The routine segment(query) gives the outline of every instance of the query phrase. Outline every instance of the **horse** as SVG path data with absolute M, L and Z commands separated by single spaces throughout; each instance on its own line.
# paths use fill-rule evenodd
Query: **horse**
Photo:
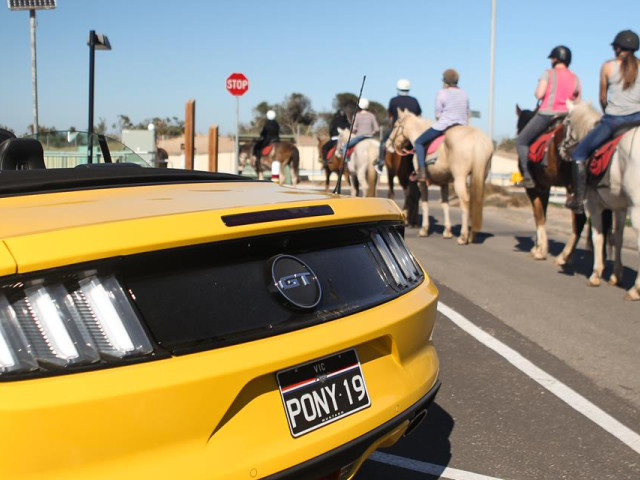
M 451 225 L 448 199 L 449 183 L 453 181 L 454 189 L 460 200 L 462 212 L 462 226 L 460 236 L 457 241 L 461 245 L 473 242 L 482 225 L 482 212 L 485 180 L 488 174 L 490 160 L 493 153 L 493 145 L 489 138 L 477 128 L 470 126 L 455 126 L 446 131 L 444 140 L 437 150 L 437 160 L 427 167 L 427 175 L 429 184 L 439 185 L 441 189 L 441 203 L 445 218 L 444 238 L 452 238 Z M 409 141 L 412 145 L 422 133 L 430 127 L 431 122 L 408 111 L 399 109 L 398 116 L 386 145 L 388 151 L 402 151 Z M 423 220 L 418 235 L 425 238 L 429 233 L 428 196 L 428 187 L 426 182 L 419 182 Z M 471 175 L 470 193 L 467 188 L 467 178 Z M 471 229 L 469 229 L 469 216 L 471 216 Z
M 594 257 L 593 270 L 588 282 L 589 286 L 599 286 L 604 268 L 603 250 L 604 240 L 602 217 L 603 210 L 612 209 L 614 217 L 614 229 L 612 238 L 614 246 L 614 268 L 608 283 L 616 285 L 622 281 L 623 268 L 621 260 L 622 239 L 628 208 L 631 219 L 631 223 L 636 232 L 639 260 L 635 284 L 626 293 L 625 300 L 640 300 L 640 142 L 633 142 L 640 131 L 640 127 L 634 127 L 626 132 L 616 147 L 610 161 L 608 185 L 597 185 L 587 184 L 586 193 L 586 209 L 592 223 L 592 236 Z M 601 118 L 601 114 L 588 102 L 577 102 L 567 101 L 569 112 L 565 120 L 567 147 L 582 140 Z
M 322 157 L 324 153 L 322 149 L 323 145 L 329 140 L 325 137 L 317 136 L 318 144 L 318 150 L 320 161 L 322 162 L 324 171 L 326 176 L 325 183 L 325 192 L 329 192 L 329 186 L 331 173 L 335 172 L 340 178 L 343 164 L 343 159 L 338 157 L 336 154 L 338 148 L 334 148 L 333 152 L 331 156 L 325 165 Z M 348 182 L 350 181 L 348 174 L 346 177 Z
M 351 196 L 358 196 L 361 190 L 363 197 L 375 197 L 377 180 L 377 173 L 375 170 L 375 163 L 379 155 L 380 142 L 373 138 L 365 138 L 356 144 L 350 157 L 347 161 L 347 165 L 351 179 Z M 348 140 L 349 134 L 349 129 L 342 129 L 338 128 L 339 134 L 336 149 L 336 154 L 339 158 L 343 158 L 343 150 Z
M 412 194 L 409 190 L 411 186 L 410 176 L 414 170 L 413 161 L 413 155 L 402 155 L 397 152 L 393 152 L 385 151 L 385 163 L 388 175 L 388 198 L 395 199 L 394 186 L 394 180 L 396 175 L 404 193 L 404 197 L 403 214 L 405 218 L 405 225 L 417 225 L 417 214 L 419 198 Z
M 281 172 L 284 172 L 284 167 L 288 165 L 290 167 L 292 183 L 295 188 L 299 180 L 299 171 L 300 157 L 298 148 L 293 143 L 285 141 L 271 143 L 272 148 L 267 155 L 262 155 L 257 160 L 253 154 L 253 147 L 256 143 L 249 143 L 242 146 L 239 153 L 239 160 L 240 166 L 244 166 L 251 161 L 259 180 L 263 180 L 264 176 L 263 171 L 271 169 L 273 161 L 280 161 Z M 279 180 L 280 185 L 284 184 L 285 176 L 281 174 Z
M 546 231 L 546 215 L 551 187 L 556 186 L 565 187 L 569 192 L 573 189 L 570 163 L 561 158 L 560 149 L 565 133 L 564 127 L 560 127 L 550 142 L 547 151 L 547 165 L 537 164 L 529 164 L 529 169 L 535 184 L 534 188 L 525 190 L 531 203 L 536 227 L 536 238 L 535 243 L 530 252 L 535 260 L 545 260 L 548 254 L 548 239 Z M 559 267 L 570 263 L 586 222 L 586 215 L 582 213 L 576 213 L 571 210 L 572 233 L 563 250 L 554 260 Z M 534 111 L 521 109 L 516 104 L 517 126 L 518 135 L 534 115 Z

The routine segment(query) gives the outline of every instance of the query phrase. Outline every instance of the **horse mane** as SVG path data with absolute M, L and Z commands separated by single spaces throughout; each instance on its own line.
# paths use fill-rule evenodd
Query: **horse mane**
M 589 131 L 591 131 L 595 125 L 600 120 L 601 115 L 594 107 L 591 102 L 583 101 L 582 102 L 576 103 L 569 114 L 569 119 L 576 134 L 576 138 L 581 139 L 585 137 Z

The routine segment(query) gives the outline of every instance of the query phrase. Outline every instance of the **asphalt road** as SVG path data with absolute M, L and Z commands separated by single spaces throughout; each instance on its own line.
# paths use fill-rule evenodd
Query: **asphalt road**
M 435 223 L 431 237 L 418 239 L 416 229 L 406 230 L 406 241 L 440 289 L 442 303 L 521 356 L 559 385 L 558 391 L 570 390 L 604 416 L 585 417 L 574 397 L 558 396 L 480 341 L 443 314 L 439 314 L 434 338 L 440 355 L 442 388 L 426 420 L 415 432 L 390 449 L 380 451 L 366 462 L 356 479 L 388 479 L 449 478 L 464 480 L 585 478 L 640 479 L 640 443 L 636 443 L 640 427 L 640 302 L 623 302 L 624 289 L 631 285 L 636 276 L 637 254 L 631 250 L 624 250 L 624 288 L 605 285 L 595 289 L 586 286 L 592 258 L 581 243 L 574 266 L 563 270 L 551 261 L 535 262 L 528 253 L 533 243 L 533 222 L 527 210 L 486 209 L 483 233 L 478 244 L 463 246 L 442 238 L 442 224 Z M 551 252 L 557 255 L 564 244 L 567 225 L 560 221 L 550 226 Z M 430 211 L 434 222 L 443 222 L 437 202 Z M 459 223 L 459 211 L 453 208 L 453 224 Z M 622 427 L 606 430 L 612 424 Z M 627 437 L 620 433 L 627 427 Z

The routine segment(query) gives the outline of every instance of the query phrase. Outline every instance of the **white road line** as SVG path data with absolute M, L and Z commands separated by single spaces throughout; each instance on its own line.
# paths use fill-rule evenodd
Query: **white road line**
M 381 452 L 374 452 L 368 459 L 382 463 L 442 478 L 454 480 L 501 480 L 497 478 L 460 470 L 402 457 Z
M 438 310 L 455 324 L 486 346 L 503 357 L 514 366 L 576 410 L 608 432 L 636 452 L 640 454 L 640 435 L 627 427 L 569 387 L 539 368 L 520 354 L 481 329 L 463 316 L 445 304 L 439 301 Z

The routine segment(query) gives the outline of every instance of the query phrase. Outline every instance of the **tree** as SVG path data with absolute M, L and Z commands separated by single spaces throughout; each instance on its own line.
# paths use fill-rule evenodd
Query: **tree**
M 99 134 L 106 134 L 107 130 L 107 123 L 105 119 L 101 117 L 100 117 L 98 122 L 94 127 L 94 133 Z
M 343 109 L 351 122 L 355 113 L 357 109 L 358 98 L 355 94 L 347 92 L 343 92 L 341 93 L 337 93 L 332 101 L 332 105 L 335 111 Z
M 304 127 L 307 132 L 311 126 L 315 122 L 317 115 L 311 106 L 311 100 L 301 93 L 293 93 L 286 97 L 277 110 L 277 118 L 283 126 L 289 129 L 292 133 L 296 134 L 299 127 Z

